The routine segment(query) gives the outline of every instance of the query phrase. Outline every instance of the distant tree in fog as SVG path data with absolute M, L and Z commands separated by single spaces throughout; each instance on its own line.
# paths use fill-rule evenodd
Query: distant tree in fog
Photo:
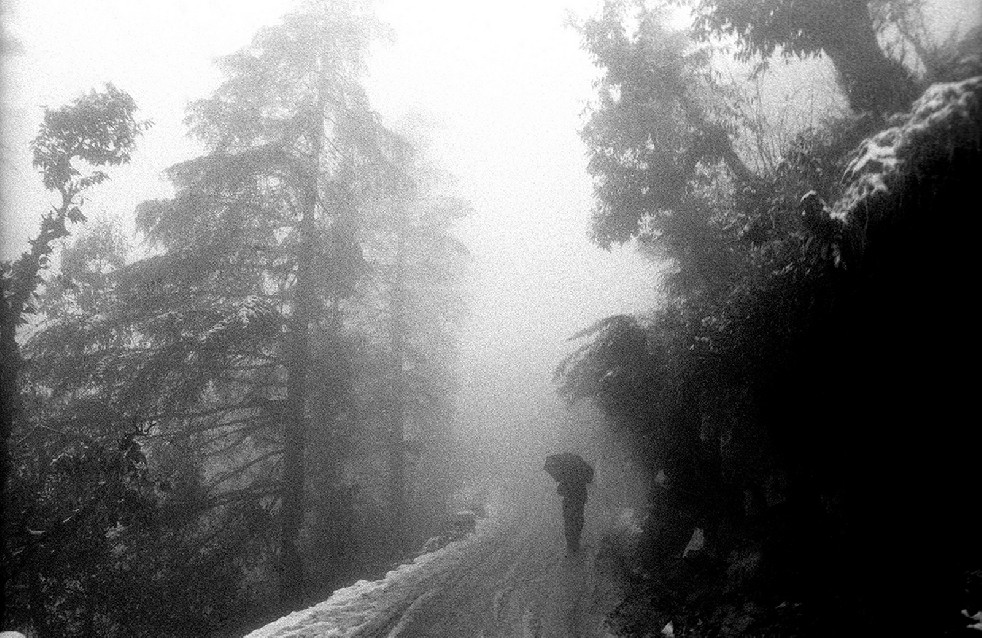
M 674 280 L 689 287 L 724 286 L 732 274 L 734 253 L 721 248 L 731 224 L 727 210 L 715 204 L 727 188 L 737 191 L 753 187 L 758 179 L 735 149 L 740 120 L 729 88 L 710 67 L 710 50 L 692 39 L 687 33 L 666 27 L 666 14 L 660 10 L 636 13 L 631 3 L 607 2 L 601 17 L 580 26 L 585 47 L 602 73 L 597 85 L 597 94 L 582 132 L 589 154 L 588 170 L 594 178 L 595 202 L 592 229 L 593 239 L 602 246 L 625 242 L 635 237 L 658 238 L 654 244 L 670 258 L 685 260 L 686 267 L 677 271 Z
M 409 180 L 375 205 L 368 225 L 367 258 L 372 270 L 372 281 L 379 286 L 377 293 L 366 295 L 366 302 L 378 306 L 380 326 L 386 327 L 387 361 L 379 371 L 386 384 L 376 396 L 377 403 L 385 409 L 388 426 L 382 441 L 389 455 L 388 482 L 390 517 L 396 545 L 404 551 L 413 536 L 413 523 L 419 526 L 422 516 L 406 517 L 411 488 L 439 500 L 448 487 L 438 485 L 452 478 L 453 453 L 449 427 L 453 412 L 458 331 L 466 309 L 463 294 L 467 250 L 453 233 L 455 223 L 469 211 L 467 203 L 449 194 L 449 178 L 427 162 L 424 140 L 411 128 L 406 144 L 402 147 L 401 160 Z M 414 457 L 419 465 L 414 482 L 410 462 Z M 422 503 L 417 500 L 414 507 L 435 507 L 436 503 Z
M 60 635 L 194 635 L 270 609 L 269 594 L 279 594 L 280 610 L 297 608 L 313 590 L 349 577 L 373 553 L 402 556 L 414 535 L 441 513 L 432 504 L 445 496 L 457 329 L 462 315 L 463 252 L 451 229 L 467 205 L 447 194 L 446 181 L 417 148 L 423 140 L 399 135 L 379 123 L 360 81 L 376 24 L 363 3 L 317 1 L 258 32 L 249 46 L 218 61 L 226 77 L 212 96 L 192 103 L 185 121 L 206 152 L 166 170 L 176 195 L 137 206 L 135 227 L 145 240 L 145 256 L 130 264 L 118 229 L 104 223 L 63 248 L 60 275 L 49 283 L 40 300 L 41 320 L 25 348 L 31 362 L 23 382 L 33 438 L 19 441 L 59 460 L 51 485 L 74 471 L 87 472 L 93 482 L 91 506 L 100 513 L 74 542 L 80 561 L 60 564 L 57 583 L 77 580 L 79 591 L 57 604 L 65 589 L 36 569 L 32 604 L 51 611 L 50 630 Z M 28 489 L 17 503 L 60 513 L 72 503 L 52 492 L 32 505 Z M 117 445 L 119 463 L 93 471 Z M 388 519 L 370 526 L 374 506 Z
M 839 75 L 841 85 L 853 109 L 879 113 L 900 111 L 908 107 L 918 93 L 913 74 L 898 61 L 889 57 L 878 41 L 878 32 L 903 17 L 919 10 L 923 4 L 917 0 L 876 0 L 869 2 L 850 0 L 811 0 L 804 2 L 792 0 L 697 0 L 694 4 L 696 16 L 696 32 L 703 37 L 722 34 L 735 36 L 745 56 L 760 55 L 766 58 L 777 51 L 785 55 L 809 55 L 822 53 L 830 58 Z
M 351 343 L 345 336 L 347 307 L 367 269 L 358 234 L 365 203 L 405 179 L 390 153 L 396 136 L 379 124 L 359 81 L 374 24 L 360 3 L 317 2 L 260 31 L 248 47 L 219 61 L 227 77 L 212 97 L 191 104 L 186 123 L 207 149 L 203 156 L 174 165 L 166 172 L 177 190 L 173 199 L 149 201 L 138 207 L 136 223 L 152 255 L 127 266 L 118 262 L 109 236 L 86 238 L 66 251 L 65 272 L 86 272 L 84 285 L 49 291 L 47 321 L 27 346 L 33 363 L 29 383 L 37 402 L 32 416 L 42 428 L 57 423 L 74 436 L 84 428 L 101 441 L 111 441 L 110 432 L 122 427 L 139 456 L 133 468 L 150 481 L 141 506 L 150 518 L 123 521 L 112 545 L 129 548 L 113 573 L 143 581 L 143 590 L 161 592 L 174 603 L 165 610 L 123 595 L 119 586 L 106 591 L 106 607 L 79 602 L 81 612 L 102 620 L 101 634 L 141 635 L 151 623 L 161 635 L 181 635 L 181 624 L 202 610 L 201 626 L 227 624 L 249 597 L 246 587 L 265 586 L 266 542 L 272 541 L 282 605 L 293 608 L 303 601 L 305 582 L 300 535 L 304 528 L 306 463 L 311 456 L 337 459 L 337 449 L 310 449 L 306 442 L 316 430 L 318 443 L 336 444 L 332 435 L 345 408 Z M 206 588 L 185 587 L 186 600 L 175 598 L 173 578 L 192 578 Z M 102 570 L 95 563 L 74 565 L 75 569 Z M 145 554 L 156 542 L 162 545 L 158 555 Z
M 150 305 L 149 324 L 139 330 L 160 340 L 157 355 L 146 358 L 151 373 L 155 359 L 168 365 L 145 389 L 158 386 L 151 399 L 159 408 L 161 431 L 200 437 L 194 448 L 224 455 L 229 468 L 210 478 L 218 499 L 240 491 L 240 496 L 276 498 L 280 591 L 285 606 L 301 602 L 305 579 L 298 543 L 304 517 L 306 439 L 310 436 L 311 340 L 327 342 L 337 366 L 344 366 L 343 305 L 365 266 L 357 238 L 358 212 L 365 194 L 388 186 L 398 169 L 384 153 L 391 134 L 378 124 L 359 81 L 371 32 L 370 17 L 353 4 L 323 2 L 284 18 L 281 25 L 261 30 L 247 49 L 219 61 L 228 76 L 212 98 L 193 103 L 187 120 L 192 131 L 211 150 L 206 156 L 174 166 L 169 172 L 179 192 L 173 201 L 147 203 L 137 218 L 141 228 L 164 252 L 133 269 L 132 292 Z M 330 414 L 317 425 L 332 429 Z

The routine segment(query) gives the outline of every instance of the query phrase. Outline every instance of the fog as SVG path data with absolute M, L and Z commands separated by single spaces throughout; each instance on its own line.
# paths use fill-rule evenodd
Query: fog
M 392 31 L 389 40 L 375 44 L 367 80 L 373 105 L 390 124 L 412 113 L 429 123 L 430 151 L 436 164 L 453 175 L 455 193 L 470 202 L 474 211 L 458 230 L 470 251 L 469 315 L 462 335 L 457 430 L 472 452 L 468 459 L 478 476 L 497 476 L 538 471 L 545 453 L 572 448 L 597 461 L 603 429 L 597 416 L 582 406 L 565 407 L 556 396 L 551 380 L 553 368 L 572 346 L 567 336 L 599 319 L 617 313 L 646 311 L 657 302 L 657 266 L 627 247 L 604 252 L 587 241 L 592 192 L 578 131 L 595 72 L 566 21 L 568 8 L 583 16 L 595 8 L 593 1 L 505 2 L 462 5 L 448 0 L 380 3 L 379 14 Z M 57 106 L 108 81 L 133 94 L 142 117 L 153 120 L 130 165 L 112 171 L 112 181 L 91 192 L 86 203 L 89 219 L 117 218 L 132 232 L 132 210 L 141 200 L 171 195 L 162 170 L 201 151 L 185 134 L 182 120 L 186 103 L 209 94 L 221 79 L 212 59 L 243 47 L 261 25 L 273 24 L 292 5 L 284 0 L 253 2 L 218 0 L 205 3 L 162 1 L 135 4 L 122 0 L 76 3 L 7 0 L 3 4 L 5 34 L 3 120 L 3 257 L 15 256 L 35 230 L 48 198 L 31 166 L 28 145 L 36 132 L 44 106 Z
M 528 469 L 548 451 L 576 447 L 594 456 L 604 428 L 584 406 L 563 406 L 550 383 L 553 368 L 572 346 L 566 337 L 604 316 L 650 310 L 658 302 L 657 265 L 628 246 L 605 253 L 587 240 L 592 189 L 578 132 L 595 72 L 566 21 L 568 11 L 584 17 L 597 9 L 592 0 L 511 1 L 462 5 L 451 0 L 387 1 L 377 8 L 392 37 L 375 45 L 366 80 L 374 107 L 389 124 L 413 113 L 428 122 L 432 159 L 455 177 L 454 191 L 472 204 L 473 213 L 458 230 L 471 252 L 469 297 L 470 314 L 462 336 L 457 426 L 459 434 L 488 465 L 480 471 L 493 473 L 497 462 Z M 182 119 L 186 103 L 209 94 L 221 78 L 212 60 L 244 46 L 259 27 L 273 23 L 292 6 L 287 0 L 190 2 L 157 0 L 136 5 L 127 0 L 68 3 L 57 0 L 4 0 L 2 256 L 16 256 L 32 233 L 48 198 L 31 166 L 28 148 L 46 104 L 53 107 L 109 80 L 133 95 L 143 117 L 154 121 L 130 165 L 113 171 L 112 182 L 93 191 L 86 204 L 89 218 L 119 218 L 129 230 L 134 206 L 145 199 L 170 195 L 170 187 L 160 176 L 164 168 L 201 151 L 185 134 Z M 809 123 L 818 111 L 835 109 L 832 73 L 813 61 L 808 85 L 800 85 L 800 71 L 774 70 L 764 87 L 765 109 L 781 114 L 787 100 L 811 90 L 811 113 L 789 114 Z M 929 16 L 943 33 L 965 10 L 959 3 L 933 3 Z
M 898 439 L 896 424 L 955 423 L 962 374 L 907 337 L 950 329 L 943 311 L 909 309 L 909 289 L 956 301 L 967 287 L 971 232 L 907 254 L 929 213 L 957 208 L 978 166 L 977 79 L 980 0 L 918 0 L 850 5 L 847 19 L 830 22 L 842 3 L 787 4 L 748 19 L 752 37 L 727 41 L 752 2 L 702 5 L 710 32 L 699 32 L 681 4 L 599 0 L 88 0 L 0 0 L 0 258 L 3 262 L 3 422 L 5 585 L 14 614 L 0 625 L 28 635 L 241 635 L 279 617 L 253 636 L 389 635 L 614 635 L 616 625 L 668 635 L 714 624 L 763 631 L 827 615 L 882 624 L 882 610 L 922 595 L 942 598 L 982 572 L 956 554 L 977 544 L 963 514 L 972 460 L 948 462 L 946 455 L 979 447 L 945 429 Z M 109 182 L 63 169 L 108 142 Z M 564 386 L 591 397 L 570 405 L 558 394 L 554 371 L 582 345 Z M 873 539 L 884 529 L 910 548 L 901 561 Z M 46 258 L 47 242 L 81 211 L 86 218 Z M 815 56 L 758 58 L 815 39 Z M 891 479 L 918 469 L 918 496 Z M 370 35 L 360 10 L 371 5 L 381 27 Z M 605 251 L 590 240 L 591 233 L 616 245 Z
M 592 90 L 593 69 L 573 30 L 565 27 L 565 9 L 592 11 L 594 2 L 497 3 L 460 10 L 451 2 L 387 5 L 383 15 L 396 31 L 395 46 L 381 46 L 371 80 L 376 103 L 383 112 L 397 113 L 408 105 L 418 104 L 438 122 L 432 141 L 443 164 L 453 172 L 460 193 L 472 203 L 475 212 L 461 232 L 472 253 L 471 317 L 464 336 L 459 425 L 466 440 L 491 457 L 529 468 L 548 451 L 574 444 L 563 438 L 582 407 L 568 412 L 555 395 L 551 382 L 552 370 L 571 346 L 565 338 L 608 314 L 645 311 L 656 301 L 655 266 L 628 247 L 605 253 L 587 241 L 592 186 L 585 170 L 586 158 L 577 131 Z M 580 427 L 592 425 L 589 420 L 579 419 Z

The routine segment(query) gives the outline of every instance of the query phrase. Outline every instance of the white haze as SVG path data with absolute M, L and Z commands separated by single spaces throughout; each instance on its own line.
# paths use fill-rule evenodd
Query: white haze
M 395 34 L 395 41 L 374 45 L 368 85 L 374 106 L 389 123 L 415 112 L 434 122 L 431 143 L 436 162 L 456 176 L 456 193 L 470 201 L 475 212 L 459 231 L 472 252 L 469 319 L 463 335 L 458 429 L 486 473 L 538 468 L 544 453 L 568 445 L 594 457 L 599 420 L 579 407 L 571 413 L 559 402 L 551 383 L 552 370 L 571 345 L 564 340 L 575 331 L 607 315 L 649 309 L 656 301 L 655 267 L 626 248 L 606 253 L 586 240 L 591 204 L 585 152 L 577 133 L 595 73 L 574 32 L 565 26 L 567 1 L 464 3 L 447 0 L 391 0 L 379 4 L 379 13 Z M 208 95 L 221 79 L 211 60 L 246 45 L 257 28 L 274 22 L 292 6 L 288 1 L 95 0 L 79 4 L 55 0 L 9 0 L 3 3 L 4 31 L 16 41 L 4 57 L 2 257 L 9 258 L 22 251 L 49 199 L 30 164 L 28 145 L 35 134 L 45 105 L 58 106 L 108 81 L 133 94 L 143 117 L 154 121 L 129 166 L 112 171 L 112 182 L 92 192 L 85 206 L 89 218 L 121 218 L 129 229 L 135 205 L 144 199 L 169 196 L 171 187 L 160 177 L 165 167 L 201 152 L 185 135 L 181 121 L 188 101 Z M 571 8 L 581 14 L 594 10 L 595 2 L 580 1 Z
M 565 337 L 607 315 L 648 310 L 658 302 L 656 267 L 626 249 L 603 253 L 587 241 L 591 201 L 584 149 L 577 134 L 595 73 L 574 32 L 564 26 L 566 8 L 585 16 L 595 11 L 600 0 L 505 0 L 467 3 L 456 0 L 389 0 L 378 4 L 381 17 L 391 26 L 396 40 L 375 45 L 368 84 L 374 105 L 389 123 L 415 111 L 435 123 L 431 141 L 436 161 L 457 177 L 457 193 L 471 202 L 475 212 L 460 230 L 471 250 L 471 316 L 463 334 L 459 430 L 487 467 L 534 470 L 545 452 L 569 446 L 594 457 L 602 431 L 598 417 L 581 406 L 569 412 L 556 398 L 550 379 L 553 368 L 572 345 Z M 259 27 L 276 22 L 292 5 L 288 0 L 87 0 L 2 0 L 4 31 L 1 255 L 8 259 L 22 250 L 48 200 L 30 163 L 28 144 L 37 130 L 44 105 L 57 106 L 90 89 L 110 81 L 133 95 L 144 117 L 155 122 L 129 166 L 112 171 L 112 182 L 93 192 L 85 206 L 88 216 L 131 219 L 134 206 L 144 199 L 169 196 L 171 187 L 159 176 L 166 167 L 201 152 L 183 133 L 184 106 L 191 100 L 207 96 L 221 79 L 212 59 L 243 47 Z M 931 16 L 944 32 L 961 16 L 978 11 L 978 0 L 937 0 Z M 782 94 L 799 94 L 800 74 L 791 73 L 770 97 L 775 112 L 783 111 Z
M 564 26 L 567 6 L 580 13 L 594 9 L 595 2 L 507 2 L 462 4 L 448 0 L 383 4 L 383 16 L 395 29 L 397 42 L 377 49 L 370 85 L 376 107 L 390 115 L 421 106 L 443 125 L 434 131 L 433 144 L 442 163 L 456 174 L 459 190 L 476 209 L 463 234 L 473 253 L 473 314 L 465 336 L 460 423 L 469 440 L 492 456 L 534 462 L 546 450 L 565 444 L 556 439 L 575 415 L 565 415 L 551 384 L 552 370 L 569 345 L 563 340 L 573 332 L 607 315 L 651 308 L 655 299 L 653 268 L 627 249 L 605 254 L 587 241 L 591 195 L 584 148 L 577 135 L 595 72 L 574 31 Z

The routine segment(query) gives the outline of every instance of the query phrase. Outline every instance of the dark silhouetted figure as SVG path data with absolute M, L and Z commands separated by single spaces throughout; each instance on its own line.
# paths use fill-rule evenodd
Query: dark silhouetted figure
M 584 523 L 584 510 L 587 499 L 587 484 L 592 482 L 595 470 L 578 455 L 570 453 L 561 453 L 547 456 L 544 469 L 558 482 L 557 492 L 563 499 L 564 530 L 568 552 L 573 553 L 579 551 L 580 539 Z
M 811 190 L 804 195 L 799 202 L 800 213 L 803 225 L 808 234 L 804 247 L 805 252 L 816 255 L 826 261 L 831 261 L 836 268 L 843 268 L 848 266 L 845 253 L 844 226 L 841 220 L 831 215 L 832 212 L 815 190 Z

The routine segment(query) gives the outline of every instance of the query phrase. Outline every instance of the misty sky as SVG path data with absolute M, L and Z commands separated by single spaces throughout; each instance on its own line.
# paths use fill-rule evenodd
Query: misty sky
M 431 141 L 436 161 L 456 176 L 458 193 L 473 204 L 475 213 L 460 231 L 472 251 L 472 315 L 465 334 L 461 415 L 466 426 L 493 442 L 548 437 L 540 413 L 556 412 L 549 377 L 570 333 L 608 314 L 650 308 L 655 298 L 651 265 L 627 250 L 601 252 L 586 241 L 591 190 L 578 130 L 594 72 L 573 31 L 564 26 L 567 6 L 582 15 L 597 5 L 591 0 L 516 0 L 467 4 L 451 0 L 389 0 L 379 3 L 379 13 L 395 33 L 394 41 L 374 46 L 368 84 L 374 107 L 391 123 L 408 112 L 421 112 L 435 123 Z M 289 0 L 140 0 L 88 0 L 3 0 L 3 24 L 15 43 L 5 48 L 3 80 L 3 258 L 15 256 L 35 229 L 48 200 L 30 163 L 28 144 L 36 133 L 44 105 L 56 107 L 109 80 L 131 94 L 154 126 L 140 142 L 131 165 L 111 171 L 112 181 L 90 195 L 84 209 L 89 218 L 122 217 L 130 229 L 133 207 L 145 199 L 169 196 L 171 187 L 159 176 L 166 167 L 201 152 L 186 136 L 182 121 L 187 102 L 209 95 L 221 79 L 212 59 L 243 47 L 259 27 L 273 23 L 292 6 Z
M 604 254 L 586 241 L 591 202 L 584 150 L 577 133 L 595 72 L 572 30 L 564 26 L 567 7 L 582 16 L 594 12 L 600 0 L 504 0 L 466 3 L 455 0 L 381 0 L 378 12 L 395 34 L 394 41 L 374 46 L 368 83 L 374 106 L 389 123 L 412 111 L 422 113 L 435 123 L 431 141 L 435 160 L 457 177 L 457 192 L 473 204 L 475 214 L 460 231 L 473 252 L 472 316 L 465 333 L 462 408 L 463 422 L 482 435 L 519 446 L 529 437 L 548 438 L 538 414 L 556 412 L 548 377 L 572 332 L 608 314 L 649 309 L 657 300 L 653 266 L 626 249 Z M 28 144 L 36 132 L 44 105 L 57 106 L 109 80 L 130 93 L 154 126 L 140 143 L 132 164 L 112 171 L 112 182 L 93 192 L 84 208 L 89 218 L 122 217 L 131 228 L 132 210 L 142 200 L 171 195 L 170 186 L 159 176 L 166 167 L 200 153 L 181 125 L 187 102 L 208 96 L 222 78 L 211 60 L 245 46 L 259 26 L 275 23 L 291 6 L 290 0 L 0 0 L 5 34 L 3 81 L 3 176 L 2 257 L 10 258 L 22 250 L 48 200 L 30 163 Z M 968 14 L 978 14 L 981 0 L 934 0 L 930 16 L 946 30 Z M 802 84 L 794 77 L 771 93 L 801 96 Z M 829 96 L 831 84 L 809 71 L 814 94 Z

